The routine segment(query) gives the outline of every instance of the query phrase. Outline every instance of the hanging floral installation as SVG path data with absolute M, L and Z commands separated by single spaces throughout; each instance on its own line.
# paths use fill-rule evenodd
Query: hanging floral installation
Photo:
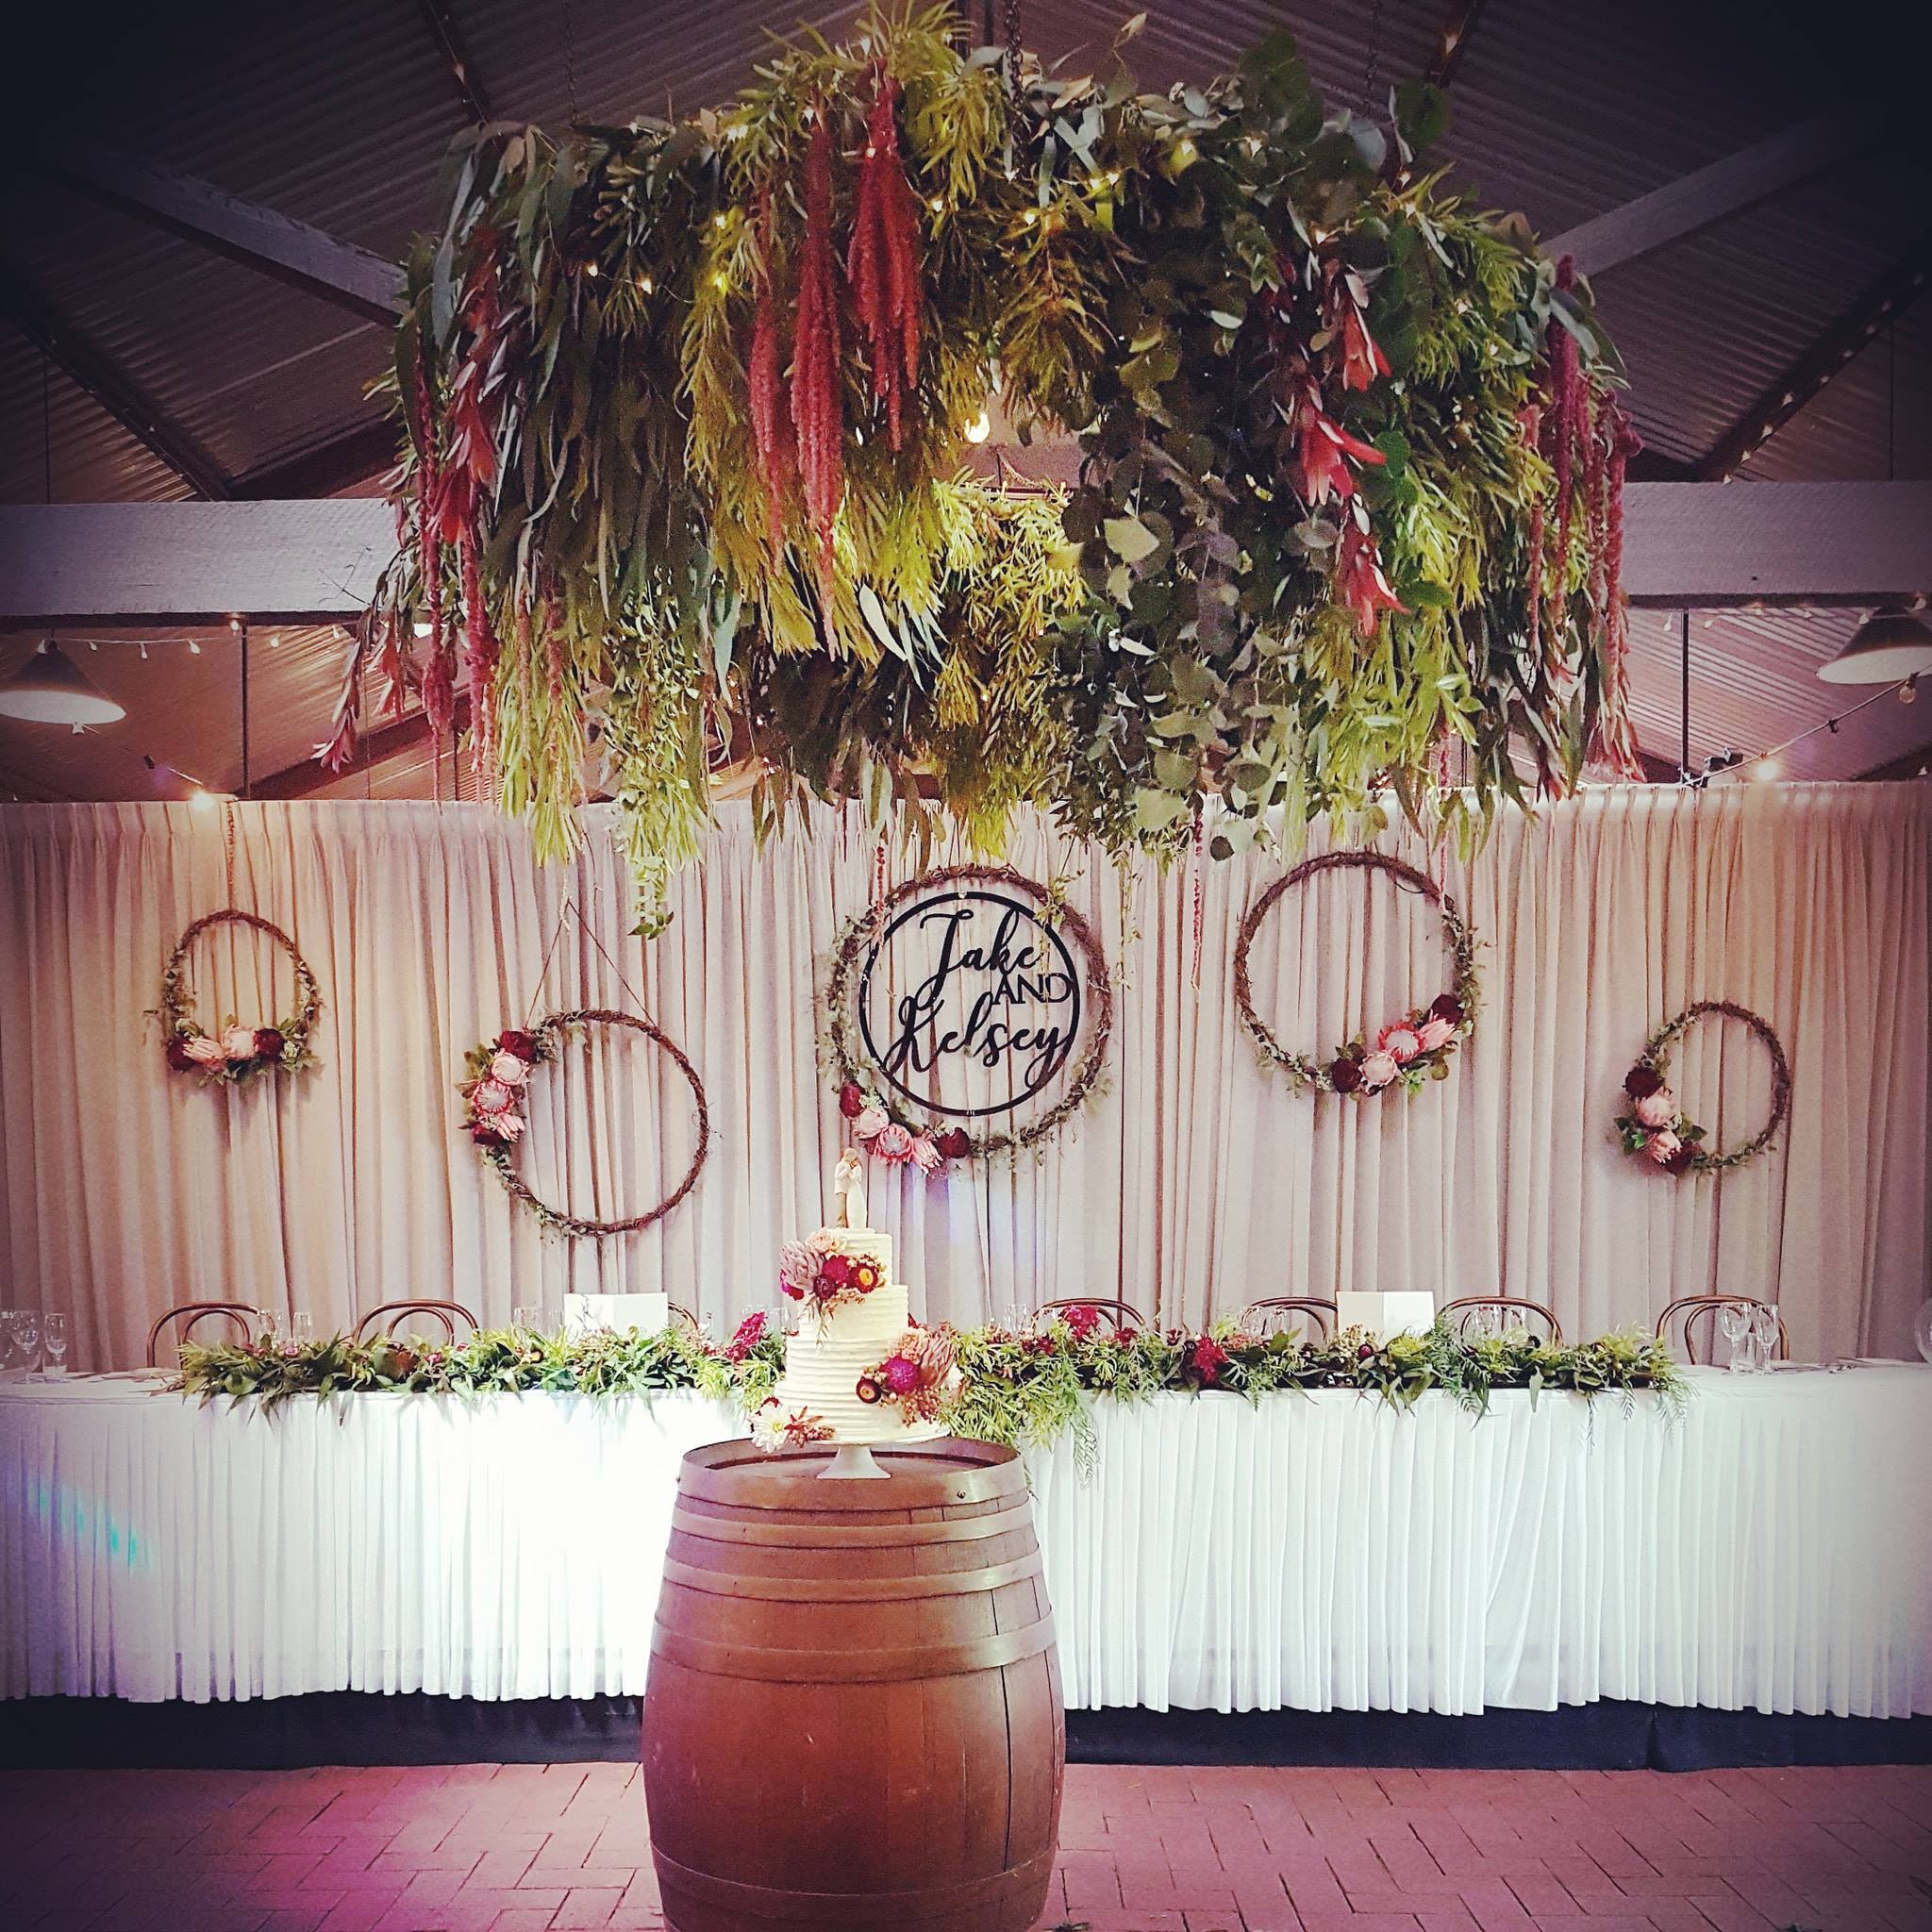
M 1792 1082 L 1788 1057 L 1774 1030 L 1756 1013 L 1731 1001 L 1698 1001 L 1657 1030 L 1624 1080 L 1622 1092 L 1626 1110 L 1614 1121 L 1624 1153 L 1651 1161 L 1656 1171 L 1671 1175 L 1722 1174 L 1748 1163 L 1770 1146 L 1790 1114 Z M 1707 1129 L 1685 1115 L 1669 1079 L 1671 1056 L 1678 1040 L 1700 1020 L 1712 1016 L 1732 1020 L 1745 1026 L 1765 1048 L 1772 1064 L 1772 1096 L 1768 1119 L 1757 1133 L 1727 1153 L 1707 1147 Z
M 166 1063 L 172 1071 L 195 1074 L 204 1084 L 238 1086 L 259 1074 L 303 1072 L 318 1064 L 308 1041 L 322 1005 L 318 978 L 287 932 L 260 916 L 232 907 L 198 917 L 182 934 L 164 963 L 159 1009 Z M 205 1028 L 194 1013 L 189 961 L 195 941 L 209 929 L 225 924 L 253 929 L 269 939 L 289 958 L 296 983 L 295 1011 L 278 1020 L 251 1024 L 230 1014 L 223 1024 Z
M 1467 832 L 1505 800 L 1564 793 L 1591 757 L 1630 770 L 1619 568 L 1623 469 L 1635 447 L 1615 356 L 1570 267 L 1544 259 L 1525 228 L 1459 202 L 1422 158 L 1444 119 L 1438 92 L 1418 82 L 1393 91 L 1390 126 L 1324 109 L 1286 32 L 1270 35 L 1224 79 L 1149 96 L 1125 69 L 1061 80 L 1003 49 L 971 49 L 965 17 L 944 8 L 874 12 L 849 44 L 782 43 L 735 104 L 678 120 L 548 134 L 496 125 L 463 137 L 447 221 L 414 255 L 391 390 L 408 445 L 393 491 L 400 541 L 356 655 L 401 673 L 443 732 L 464 694 L 477 771 L 550 852 L 568 848 L 575 805 L 595 785 L 619 800 L 631 860 L 648 884 L 699 847 L 717 758 L 748 759 L 762 829 L 804 796 L 853 799 L 924 834 L 942 816 L 992 853 L 1019 805 L 1109 849 L 1178 849 L 1205 799 L 1219 797 L 1215 856 L 1395 792 L 1408 816 Z M 1010 496 L 966 473 L 967 428 L 991 408 L 1018 434 L 1078 438 L 1080 478 L 1069 493 Z M 1443 791 L 1434 771 L 1459 746 L 1463 784 Z M 328 753 L 353 751 L 353 701 Z

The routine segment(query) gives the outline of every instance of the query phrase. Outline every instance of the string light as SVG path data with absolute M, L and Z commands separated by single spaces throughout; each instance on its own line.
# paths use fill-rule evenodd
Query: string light
M 991 432 L 990 413 L 983 408 L 976 417 L 965 427 L 964 436 L 969 442 L 976 444 L 983 443 L 989 439 Z

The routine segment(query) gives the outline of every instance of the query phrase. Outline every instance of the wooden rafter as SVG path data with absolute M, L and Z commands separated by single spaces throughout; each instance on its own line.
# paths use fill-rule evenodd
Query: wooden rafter
M 446 0 L 418 0 L 420 13 L 448 69 L 468 118 L 479 125 L 494 118 L 487 94 L 478 77 Z
M 1641 258 L 1774 197 L 1882 143 L 1888 134 L 1883 115 L 1861 106 L 1806 121 L 1545 241 L 1544 252 L 1553 258 L 1572 256 L 1579 272 L 1593 275 Z
M 58 152 L 44 151 L 29 157 L 29 165 L 49 179 L 310 294 L 372 323 L 391 325 L 403 308 L 403 271 L 396 263 L 299 221 L 232 195 L 193 176 L 85 143 L 71 143 Z
M 1464 58 L 1482 9 L 1483 0 L 1452 0 L 1425 71 L 1425 78 L 1436 87 L 1446 88 L 1451 85 Z
M 68 324 L 37 291 L 10 269 L 0 267 L 0 306 L 41 354 L 57 366 L 182 482 L 201 497 L 219 502 L 232 495 L 230 481 L 186 430 L 170 419 L 113 360 Z
M 1693 467 L 1697 480 L 1729 480 L 1781 426 L 1803 408 L 1870 341 L 1884 324 L 1917 299 L 1932 276 L 1932 229 L 1928 229 L 1909 251 L 1827 326 L 1763 392 Z

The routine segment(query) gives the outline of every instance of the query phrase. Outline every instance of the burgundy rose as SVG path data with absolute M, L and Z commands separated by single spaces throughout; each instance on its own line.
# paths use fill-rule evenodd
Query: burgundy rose
M 967 1158 L 972 1153 L 972 1143 L 970 1136 L 966 1130 L 960 1127 L 955 1127 L 938 1138 L 935 1144 L 940 1155 L 948 1159 L 958 1159 Z
M 1665 1085 L 1664 1077 L 1654 1068 L 1642 1062 L 1631 1067 L 1624 1081 L 1624 1091 L 1633 1100 L 1641 1100 L 1659 1091 Z
M 855 1286 L 855 1272 L 853 1260 L 843 1254 L 834 1253 L 825 1257 L 820 1268 L 820 1278 L 836 1289 Z
M 841 1087 L 839 1100 L 841 1113 L 846 1120 L 856 1120 L 864 1108 L 864 1097 L 858 1084 L 848 1081 Z
M 1696 1151 L 1692 1145 L 1685 1142 L 1663 1164 L 1664 1171 L 1674 1175 L 1680 1175 L 1689 1171 L 1694 1163 Z
M 1191 1366 L 1204 1387 L 1212 1387 L 1217 1383 L 1220 1372 L 1229 1359 L 1226 1352 L 1210 1337 L 1201 1337 L 1192 1344 L 1191 1352 Z
M 1358 1361 L 1370 1359 L 1376 1352 L 1373 1343 L 1364 1342 L 1357 1347 L 1357 1357 Z
M 255 1055 L 265 1059 L 277 1059 L 281 1057 L 286 1042 L 282 1034 L 277 1028 L 266 1026 L 256 1029 L 254 1037 Z
M 1345 1056 L 1336 1059 L 1329 1068 L 1330 1084 L 1335 1091 L 1346 1093 L 1357 1091 L 1363 1082 L 1360 1061 Z
M 533 1063 L 537 1056 L 535 1036 L 528 1031 L 521 1029 L 507 1029 L 499 1035 L 496 1044 L 498 1050 L 512 1055 L 527 1063 Z
M 470 1124 L 469 1132 L 474 1142 L 480 1146 L 504 1145 L 503 1137 L 484 1121 L 477 1121 Z
M 186 1041 L 177 1036 L 169 1041 L 166 1047 L 166 1058 L 169 1066 L 177 1071 L 187 1071 L 193 1068 L 196 1060 L 188 1053 Z
M 1464 1006 L 1453 993 L 1445 993 L 1436 997 L 1429 1009 L 1429 1015 L 1458 1025 L 1462 1023 L 1466 1016 Z

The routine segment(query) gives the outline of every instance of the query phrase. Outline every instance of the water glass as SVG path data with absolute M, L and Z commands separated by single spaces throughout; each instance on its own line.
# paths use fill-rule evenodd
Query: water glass
M 279 1310 L 269 1306 L 261 1306 L 255 1310 L 255 1322 L 258 1342 L 263 1345 L 273 1345 L 277 1341 L 281 1322 Z
M 1748 1374 L 1756 1371 L 1756 1328 L 1755 1312 L 1749 1306 L 1740 1303 L 1725 1303 L 1718 1311 L 1719 1325 L 1729 1349 L 1729 1369 L 1731 1373 Z
M 14 1324 L 19 1311 L 0 1308 L 0 1382 L 12 1382 L 23 1378 L 19 1365 L 19 1352 L 14 1334 Z
M 67 1315 L 63 1312 L 52 1311 L 44 1315 L 42 1324 L 44 1351 L 46 1359 L 45 1374 L 48 1379 L 62 1379 L 67 1375 L 66 1361 L 70 1338 Z
M 313 1313 L 305 1310 L 291 1312 L 289 1324 L 289 1339 L 299 1345 L 306 1346 L 314 1343 L 316 1333 Z

